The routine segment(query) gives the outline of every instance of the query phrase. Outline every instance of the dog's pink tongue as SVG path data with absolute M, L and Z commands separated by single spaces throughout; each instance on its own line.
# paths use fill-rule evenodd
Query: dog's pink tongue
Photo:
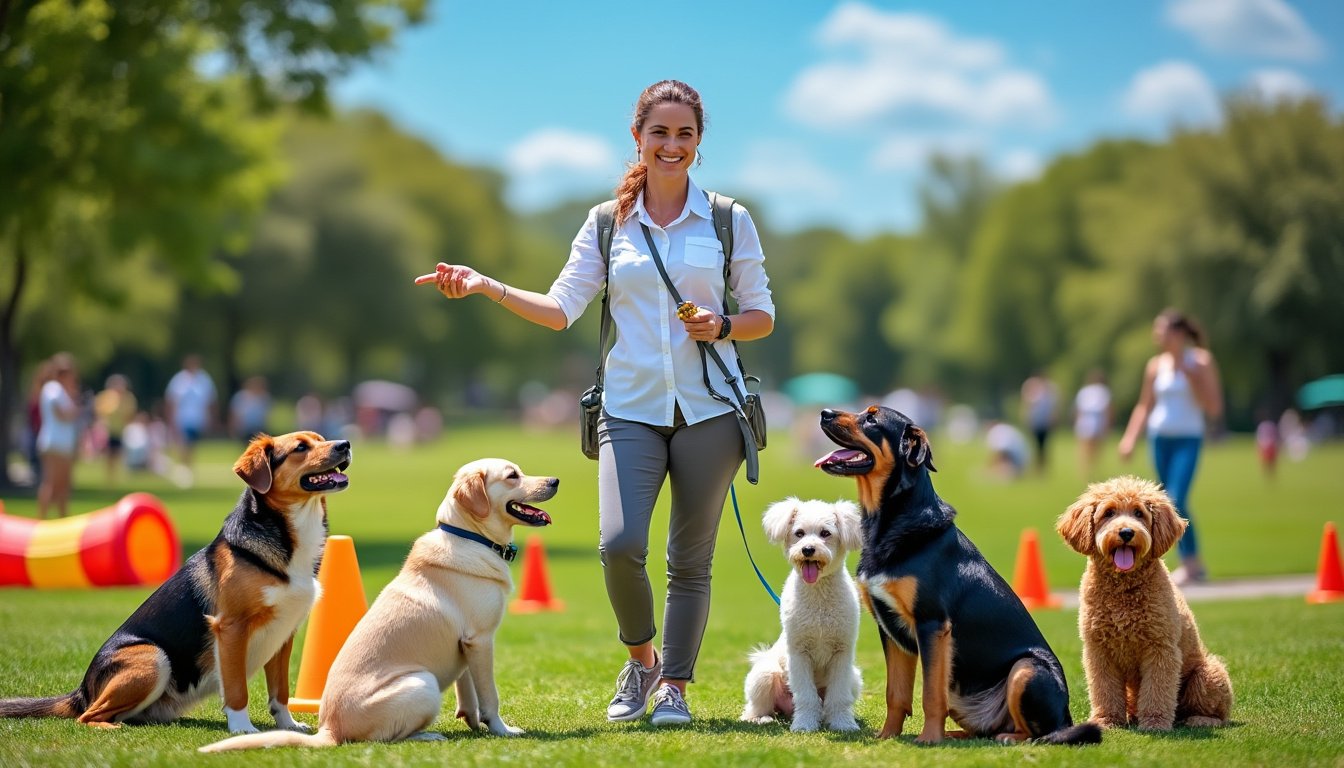
M 1116 567 L 1121 571 L 1128 571 L 1134 566 L 1135 556 L 1135 550 L 1131 547 L 1123 546 L 1116 549 L 1113 555 L 1113 561 Z
M 803 563 L 801 574 L 804 580 L 808 584 L 812 584 L 816 582 L 819 577 L 820 568 L 817 563 L 808 561 Z
M 828 463 L 844 463 L 860 457 L 863 455 L 861 451 L 850 449 L 839 449 L 817 459 L 814 463 L 814 467 L 818 467 Z

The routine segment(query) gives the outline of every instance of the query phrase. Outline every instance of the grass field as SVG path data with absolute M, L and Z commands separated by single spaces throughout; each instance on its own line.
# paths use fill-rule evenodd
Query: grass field
M 720 532 L 710 621 L 689 700 L 697 721 L 688 729 L 660 731 L 643 724 L 613 726 L 603 712 L 623 656 L 604 593 L 598 557 L 595 464 L 582 458 L 571 433 L 523 433 L 510 428 L 473 427 L 451 432 L 438 444 L 400 452 L 374 442 L 356 444 L 350 489 L 330 500 L 331 531 L 354 537 L 369 601 L 395 573 L 413 538 L 428 529 L 454 469 L 469 459 L 490 455 L 512 458 L 530 473 L 561 476 L 561 492 L 546 506 L 556 525 L 535 534 L 545 542 L 552 588 L 567 605 L 563 613 L 507 616 L 498 639 L 497 673 L 506 719 L 529 734 L 513 741 L 473 734 L 451 719 L 451 693 L 437 727 L 452 740 L 441 744 L 353 745 L 322 751 L 285 750 L 206 757 L 193 750 L 226 735 L 219 699 L 211 696 L 179 724 L 99 731 L 62 720 L 0 721 L 0 765 L 364 765 L 698 765 L 799 765 L 817 763 L 980 766 L 1039 762 L 1054 765 L 1344 765 L 1344 701 L 1337 690 L 1344 673 L 1344 605 L 1309 606 L 1299 598 L 1197 603 L 1194 607 L 1206 643 L 1227 660 L 1238 696 L 1231 728 L 1155 734 L 1110 731 L 1099 748 L 1005 747 L 979 741 L 927 749 L 911 743 L 922 722 L 917 712 L 900 741 L 879 743 L 873 735 L 883 716 L 881 659 L 872 622 L 866 616 L 858 654 L 867 686 L 857 711 L 864 728 L 860 735 L 792 734 L 783 726 L 750 726 L 738 722 L 747 650 L 778 635 L 778 612 L 750 570 L 730 506 Z M 1250 441 L 1236 438 L 1207 447 L 1192 501 L 1206 558 L 1214 579 L 1314 572 L 1324 521 L 1344 519 L 1344 445 L 1323 446 L 1299 463 L 1284 463 L 1273 483 L 1262 478 Z M 942 445 L 935 436 L 936 488 L 960 512 L 958 522 L 1000 571 L 1011 576 L 1021 530 L 1037 529 L 1052 587 L 1075 586 L 1085 563 L 1053 533 L 1053 520 L 1083 488 L 1066 441 L 1055 443 L 1055 463 L 1047 476 L 1007 484 L 990 479 L 981 446 Z M 76 686 L 94 650 L 149 592 L 143 588 L 44 592 L 0 587 L 0 696 L 63 694 Z M 229 470 L 236 446 L 208 445 L 199 457 L 197 487 L 183 491 L 153 477 L 128 477 L 108 488 L 98 464 L 79 467 L 74 513 L 100 508 L 132 490 L 151 490 L 168 505 L 189 553 L 212 538 L 242 487 Z M 760 533 L 759 516 L 766 504 L 785 496 L 853 499 L 854 484 L 812 470 L 810 455 L 780 436 L 762 456 L 762 485 L 736 487 L 753 555 L 777 589 L 787 574 L 783 558 Z M 1034 614 L 1067 671 L 1076 720 L 1088 714 L 1074 611 Z M 666 497 L 656 521 L 649 568 L 656 594 L 662 594 Z M 253 720 L 265 727 L 264 685 L 259 675 L 251 685 Z M 1122 471 L 1150 472 L 1146 455 L 1125 469 L 1109 458 L 1098 478 Z M 4 499 L 9 514 L 33 515 L 32 498 Z

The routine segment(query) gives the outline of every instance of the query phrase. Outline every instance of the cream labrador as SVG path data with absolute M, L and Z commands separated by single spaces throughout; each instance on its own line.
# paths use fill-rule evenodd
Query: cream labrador
M 387 585 L 352 632 L 332 664 L 319 708 L 317 733 L 309 735 L 285 730 L 229 738 L 201 748 L 201 753 L 275 746 L 331 746 L 352 741 L 443 740 L 443 734 L 426 730 L 439 718 L 445 686 L 456 683 L 457 713 L 474 730 L 482 723 L 495 735 L 514 736 L 523 732 L 502 720 L 494 677 L 494 636 L 501 623 L 512 584 L 508 562 L 517 550 L 511 543 L 513 525 L 544 526 L 553 522 L 546 512 L 530 504 L 551 499 L 558 490 L 558 478 L 525 476 L 516 464 L 500 459 L 482 459 L 461 467 L 437 512 L 438 527 L 417 539 L 399 574 Z

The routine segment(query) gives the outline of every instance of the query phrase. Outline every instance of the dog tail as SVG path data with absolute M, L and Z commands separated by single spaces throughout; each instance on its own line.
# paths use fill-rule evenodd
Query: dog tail
M 1098 724 L 1091 722 L 1085 722 L 1076 725 L 1068 726 L 1044 735 L 1036 739 L 1035 743 L 1046 744 L 1078 745 L 1089 744 L 1100 744 L 1102 740 L 1102 729 Z
M 241 735 L 225 739 L 199 748 L 197 752 L 206 753 L 284 746 L 299 747 L 329 747 L 337 745 L 337 740 L 329 729 L 323 728 L 312 734 L 308 734 L 280 729 L 259 733 Z
M 77 690 L 61 696 L 38 698 L 17 698 L 0 700 L 0 717 L 18 718 L 23 717 L 53 717 L 76 718 L 84 711 L 82 692 Z

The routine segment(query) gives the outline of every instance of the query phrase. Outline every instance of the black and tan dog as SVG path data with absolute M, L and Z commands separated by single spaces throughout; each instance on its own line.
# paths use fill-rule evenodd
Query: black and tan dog
M 993 737 L 1005 743 L 1033 739 L 1047 743 L 1079 744 L 1100 742 L 1100 728 L 1092 723 L 1073 726 L 1066 681 L 1061 665 L 1018 597 L 954 523 L 955 510 L 935 493 L 928 473 L 934 470 L 929 442 L 925 432 L 896 410 L 874 406 L 861 413 L 822 410 L 821 430 L 841 448 L 818 460 L 816 465 L 829 474 L 856 478 L 863 515 L 864 543 L 857 572 L 861 599 L 878 624 L 886 665 L 886 718 L 879 738 L 899 736 L 912 709 L 916 659 L 922 663 L 924 728 L 915 741 L 925 744 L 939 743 L 946 737 Z M 965 731 L 946 733 L 944 720 L 949 716 Z
M 288 714 L 288 674 L 294 632 L 316 601 L 319 589 L 315 578 L 327 537 L 326 494 L 347 488 L 348 478 L 343 473 L 352 458 L 349 441 L 327 441 L 314 432 L 297 432 L 277 437 L 259 436 L 252 441 L 233 469 L 248 485 L 214 541 L 193 555 L 114 632 L 94 657 L 79 688 L 61 697 L 0 700 L 0 717 L 69 717 L 91 726 L 114 727 L 123 722 L 170 722 L 207 695 L 220 690 L 230 732 L 257 732 L 248 717 L 248 678 L 264 665 L 271 712 L 279 728 L 308 730 Z

